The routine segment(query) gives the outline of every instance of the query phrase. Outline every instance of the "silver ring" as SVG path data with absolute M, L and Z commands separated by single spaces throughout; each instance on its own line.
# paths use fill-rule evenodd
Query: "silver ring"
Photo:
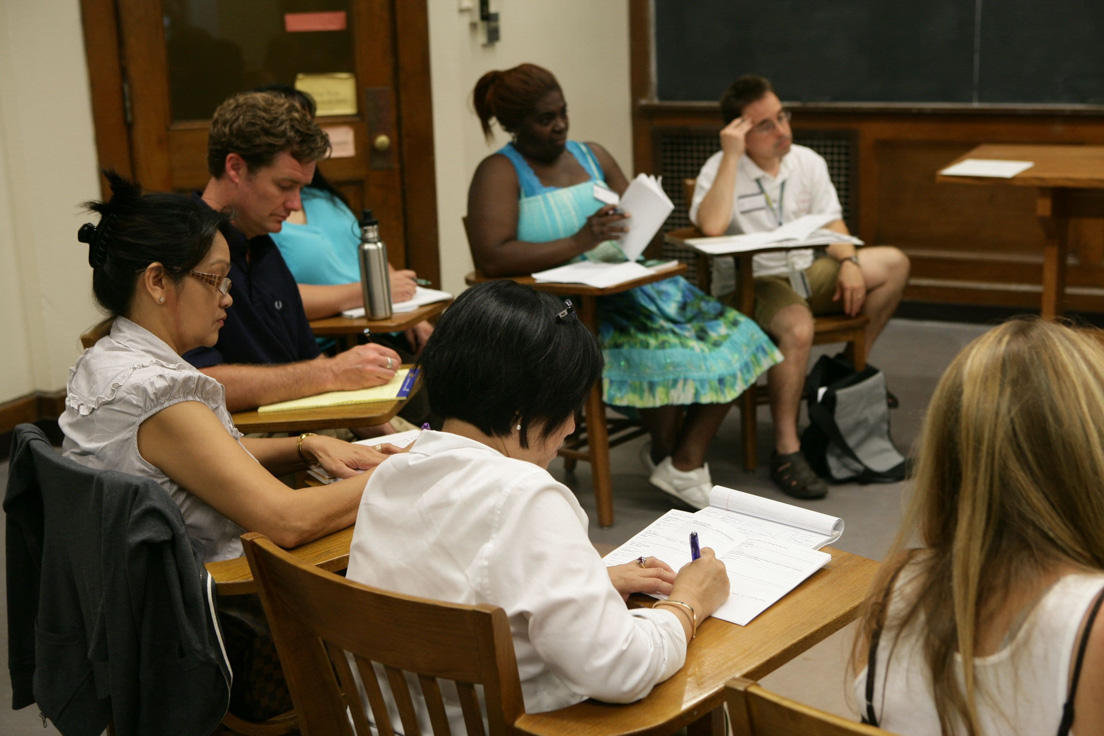
M 392 358 L 388 357 L 387 360 L 387 369 L 389 370 L 393 367 L 393 362 Z

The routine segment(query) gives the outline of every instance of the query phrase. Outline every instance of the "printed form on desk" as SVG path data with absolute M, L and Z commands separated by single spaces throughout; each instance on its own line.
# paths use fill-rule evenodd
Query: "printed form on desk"
M 575 283 L 600 288 L 606 288 L 651 275 L 653 271 L 639 263 L 632 262 L 610 263 L 583 260 L 532 274 L 535 281 L 539 283 Z
M 966 159 L 939 172 L 946 176 L 961 176 L 1003 178 L 1011 178 L 1033 166 L 1035 162 L 1027 161 L 984 159 Z
M 711 548 L 725 565 L 730 581 L 730 597 L 712 616 L 740 625 L 745 625 L 830 561 L 831 555 L 818 549 L 840 538 L 845 523 L 839 518 L 715 485 L 710 494 L 711 506 L 694 513 L 673 509 L 603 559 L 608 566 L 632 562 L 641 557 L 655 556 L 677 570 L 691 561 L 689 532 L 697 532 L 700 546 Z
M 432 303 L 451 300 L 453 298 L 451 294 L 443 291 L 417 286 L 414 297 L 404 302 L 393 302 L 391 311 L 396 314 L 413 311 L 418 308 Z M 365 317 L 365 310 L 363 306 L 342 311 L 342 316 L 347 318 L 356 319 Z
M 824 228 L 829 223 L 841 218 L 835 214 L 819 214 L 800 217 L 773 230 L 754 233 L 685 239 L 685 243 L 699 251 L 711 255 L 728 255 L 743 252 L 760 250 L 772 246 L 791 248 L 802 248 L 842 242 L 848 242 L 860 246 L 864 242 L 856 237 Z

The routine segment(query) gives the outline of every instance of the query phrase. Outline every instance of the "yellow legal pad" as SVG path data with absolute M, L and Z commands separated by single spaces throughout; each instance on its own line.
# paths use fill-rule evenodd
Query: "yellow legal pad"
M 264 413 L 294 410 L 316 409 L 355 404 L 385 401 L 392 401 L 407 395 L 409 391 L 406 381 L 410 369 L 403 368 L 398 370 L 390 381 L 386 384 L 370 388 L 356 390 L 328 392 L 309 397 L 266 405 L 258 407 L 258 413 Z

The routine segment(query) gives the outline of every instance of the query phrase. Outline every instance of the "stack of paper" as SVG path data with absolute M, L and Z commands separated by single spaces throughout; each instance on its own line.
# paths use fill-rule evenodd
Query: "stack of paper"
M 380 386 L 356 390 L 328 392 L 299 399 L 275 403 L 258 407 L 258 413 L 263 413 L 309 409 L 317 409 L 356 404 L 391 401 L 409 396 L 418 373 L 418 369 L 404 369 L 397 370 L 389 382 Z
M 715 485 L 710 494 L 711 506 L 694 513 L 672 510 L 604 558 L 607 565 L 621 564 L 653 555 L 677 570 L 690 561 L 689 533 L 696 530 L 701 547 L 711 547 L 719 559 L 725 563 L 730 582 L 730 598 L 713 615 L 717 618 L 741 625 L 746 624 L 831 560 L 830 554 L 816 550 L 840 537 L 845 527 L 842 519 Z
M 646 266 L 633 262 L 611 263 L 588 261 L 583 260 L 532 274 L 535 281 L 539 283 L 575 283 L 600 288 L 606 288 L 637 279 L 648 276 L 652 273 Z
M 452 300 L 452 295 L 446 292 L 417 286 L 414 297 L 407 301 L 392 303 L 392 313 L 401 313 L 413 311 L 419 307 L 432 303 Z M 342 316 L 349 318 L 363 318 L 366 310 L 362 307 L 358 307 L 342 311 Z
M 840 219 L 838 215 L 832 214 L 805 215 L 771 231 L 714 237 L 692 238 L 685 241 L 689 245 L 702 252 L 711 255 L 725 255 L 762 249 L 768 247 L 802 248 L 844 242 L 862 245 L 863 241 L 851 235 L 847 235 L 823 228 L 827 223 Z
M 947 176 L 962 176 L 1004 178 L 1011 178 L 1035 165 L 1030 161 L 977 159 L 966 159 L 939 172 Z
M 650 175 L 640 174 L 631 183 L 618 203 L 619 209 L 629 214 L 630 218 L 625 221 L 629 231 L 619 240 L 619 246 L 629 260 L 634 262 L 642 254 L 673 210 L 674 206 L 656 178 Z

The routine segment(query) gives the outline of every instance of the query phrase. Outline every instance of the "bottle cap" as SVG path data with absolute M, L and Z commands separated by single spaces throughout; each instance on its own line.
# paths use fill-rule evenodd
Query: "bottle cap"
M 359 223 L 361 227 L 374 225 L 378 225 L 378 221 L 374 216 L 372 210 L 368 209 L 363 209 L 361 215 Z

